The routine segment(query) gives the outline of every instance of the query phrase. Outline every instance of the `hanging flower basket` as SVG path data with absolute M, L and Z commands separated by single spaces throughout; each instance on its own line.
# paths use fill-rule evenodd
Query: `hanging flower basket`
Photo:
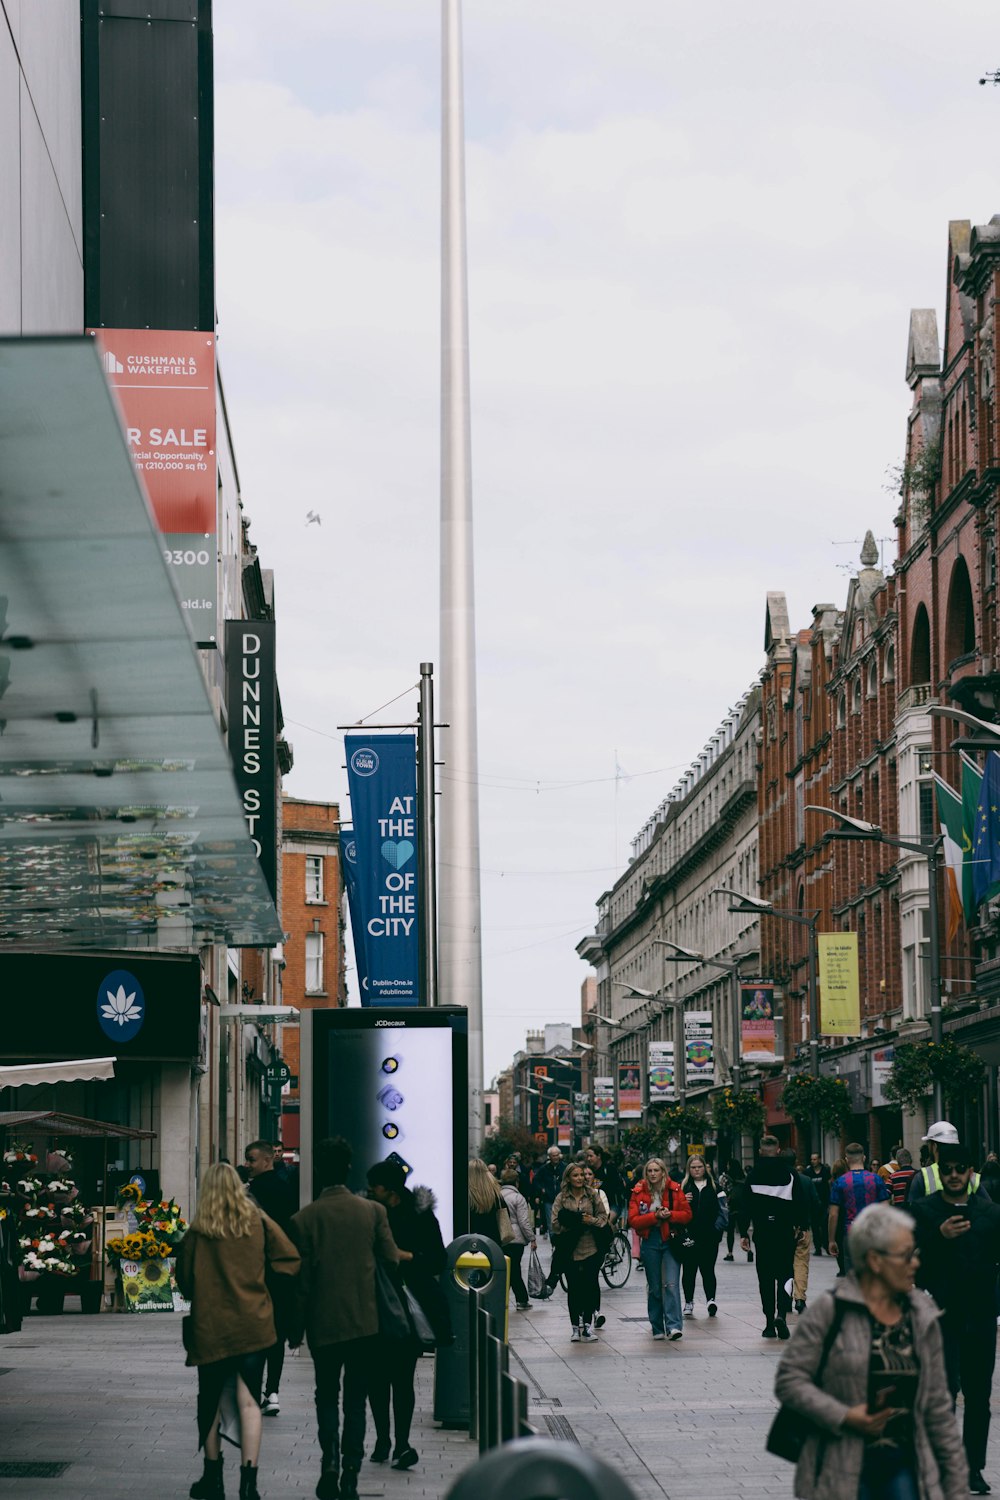
M 958 1105 L 965 1097 L 978 1093 L 985 1071 L 981 1057 L 970 1048 L 948 1038 L 940 1043 L 929 1042 L 907 1043 L 895 1046 L 893 1064 L 884 1088 L 885 1096 L 903 1106 L 913 1115 L 936 1083 L 940 1083 L 945 1099 L 952 1105 Z
M 715 1096 L 712 1102 L 712 1120 L 717 1130 L 725 1130 L 731 1133 L 757 1135 L 762 1132 L 765 1121 L 765 1109 L 757 1093 L 752 1090 L 726 1088 L 722 1093 Z
M 787 1080 L 780 1102 L 781 1107 L 800 1127 L 809 1124 L 815 1111 L 823 1129 L 836 1133 L 841 1131 L 852 1112 L 850 1098 L 846 1083 L 840 1078 L 799 1074 Z

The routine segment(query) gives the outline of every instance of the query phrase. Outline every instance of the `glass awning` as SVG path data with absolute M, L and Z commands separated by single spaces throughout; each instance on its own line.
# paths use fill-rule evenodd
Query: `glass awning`
M 92 338 L 0 339 L 0 945 L 34 948 L 185 948 L 224 941 L 234 946 L 269 946 L 281 941 L 280 922 L 249 836 L 225 744 L 146 501 L 130 460 L 114 403 Z

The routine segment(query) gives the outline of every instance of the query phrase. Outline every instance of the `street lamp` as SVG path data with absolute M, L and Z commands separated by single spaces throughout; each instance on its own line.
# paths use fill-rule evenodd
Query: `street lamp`
M 808 986 L 810 1034 L 810 1066 L 813 1076 L 819 1076 L 819 1013 L 816 956 L 816 932 L 820 912 L 806 913 L 777 908 L 770 901 L 725 887 L 712 888 L 711 894 L 723 895 L 732 903 L 729 907 L 730 912 L 763 916 L 771 916 L 806 927 L 809 933 L 808 946 Z
M 707 956 L 668 940 L 654 939 L 654 944 L 672 949 L 673 955 L 664 954 L 664 962 L 680 962 L 685 961 L 698 962 L 712 966 L 729 973 L 733 1014 L 733 1050 L 730 1069 L 733 1088 L 739 1090 L 741 1085 L 740 1042 L 740 963 Z
M 930 953 L 930 1022 L 932 1043 L 940 1045 L 942 1038 L 942 1019 L 938 887 L 939 850 L 942 840 L 940 835 L 932 839 L 904 838 L 887 834 L 877 825 L 857 819 L 835 809 L 823 806 L 807 805 L 805 809 L 836 819 L 841 827 L 827 831 L 826 839 L 871 841 L 918 854 L 928 861 L 928 898 Z M 943 1092 L 940 1082 L 935 1081 L 933 1087 L 934 1112 L 939 1119 L 943 1113 Z M 987 727 L 983 722 L 962 711 L 949 711 L 949 715 Z

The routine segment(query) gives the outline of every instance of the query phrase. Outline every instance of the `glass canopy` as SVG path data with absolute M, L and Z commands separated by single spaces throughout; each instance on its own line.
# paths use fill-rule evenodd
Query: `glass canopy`
M 0 339 L 0 945 L 21 947 L 184 948 L 225 941 L 233 946 L 270 946 L 282 940 L 279 919 L 251 843 L 221 731 L 146 500 L 133 468 L 93 339 Z

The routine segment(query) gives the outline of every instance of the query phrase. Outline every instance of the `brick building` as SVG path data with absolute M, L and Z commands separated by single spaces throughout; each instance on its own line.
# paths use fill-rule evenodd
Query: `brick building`
M 282 920 L 285 933 L 282 1001 L 301 1009 L 346 1006 L 347 1000 L 344 939 L 345 921 L 339 849 L 339 804 L 298 800 L 287 796 L 282 798 L 283 822 L 282 845 Z M 292 1080 L 283 1102 L 282 1127 L 286 1146 L 298 1146 L 298 1111 L 299 1033 L 296 1024 L 282 1027 L 282 1056 L 291 1069 Z

